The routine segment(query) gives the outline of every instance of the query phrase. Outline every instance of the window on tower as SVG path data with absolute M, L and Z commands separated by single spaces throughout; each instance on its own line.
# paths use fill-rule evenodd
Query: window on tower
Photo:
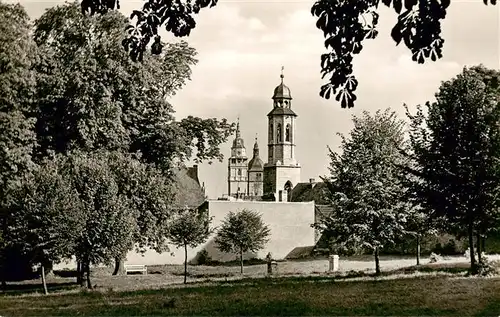
M 286 127 L 285 136 L 285 140 L 288 142 L 290 142 L 290 124 L 287 124 Z
M 281 142 L 281 125 L 282 124 L 278 123 L 277 128 L 277 142 Z
M 241 169 L 238 169 L 238 176 L 241 176 Z
M 273 129 L 274 131 L 273 126 L 273 124 L 271 123 L 269 127 L 269 137 L 270 141 L 273 141 Z

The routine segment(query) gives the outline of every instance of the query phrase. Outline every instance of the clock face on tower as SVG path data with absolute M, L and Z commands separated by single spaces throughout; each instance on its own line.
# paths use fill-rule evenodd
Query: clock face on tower
M 241 154 L 241 150 L 238 150 L 237 153 L 238 156 L 242 155 Z

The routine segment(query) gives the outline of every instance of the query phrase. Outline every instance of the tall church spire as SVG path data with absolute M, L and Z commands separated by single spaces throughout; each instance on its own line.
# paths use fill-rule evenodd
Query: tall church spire
M 236 139 L 242 138 L 241 137 L 240 132 L 239 117 L 237 119 L 236 134 Z
M 250 171 L 255 170 L 262 170 L 264 164 L 263 163 L 259 156 L 259 149 L 258 145 L 257 134 L 255 138 L 255 143 L 253 149 L 253 158 L 250 160 L 249 165 L 248 167 Z
M 245 148 L 244 141 L 241 136 L 240 129 L 239 118 L 238 116 L 235 139 L 233 140 L 233 144 L 231 150 L 231 157 L 246 157 L 246 152 Z
M 258 141 L 257 134 L 256 134 L 254 147 L 253 150 L 253 155 L 254 157 L 258 157 L 259 156 L 259 152 Z

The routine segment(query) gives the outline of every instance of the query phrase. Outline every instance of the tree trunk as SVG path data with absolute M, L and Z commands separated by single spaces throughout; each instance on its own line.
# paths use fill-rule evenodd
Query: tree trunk
M 477 269 L 476 265 L 475 256 L 474 252 L 475 252 L 474 248 L 473 229 L 473 225 L 471 221 L 468 226 L 468 230 L 469 250 L 470 254 L 471 272 L 472 274 L 476 274 L 477 273 Z
M 85 271 L 85 265 L 82 261 L 78 261 L 77 264 L 77 282 L 80 286 L 85 287 L 85 281 L 84 277 Z
M 2 255 L 2 261 L 0 269 L 1 280 L 2 288 L 5 292 L 7 290 L 6 275 L 6 264 L 5 257 L 6 256 Z
M 483 237 L 481 238 L 482 252 L 484 252 L 486 254 L 485 244 L 486 238 L 487 237 Z
M 240 248 L 240 273 L 243 274 L 243 250 L 244 249 Z
M 375 249 L 375 263 L 376 275 L 380 275 L 381 272 L 380 271 L 379 254 L 379 249 L 377 246 Z
M 48 291 L 46 281 L 45 270 L 45 266 L 42 262 L 41 266 L 41 270 L 42 282 L 45 296 L 46 295 L 48 295 Z
M 124 257 L 116 257 L 115 260 L 115 266 L 114 271 L 112 275 L 125 275 L 124 261 Z
M 476 237 L 476 246 L 478 254 L 478 263 L 482 263 L 482 254 L 481 241 L 481 237 L 479 232 L 477 232 Z
M 188 252 L 187 248 L 187 244 L 184 244 L 185 253 L 184 268 L 184 284 L 187 284 L 187 256 Z
M 416 236 L 417 242 L 416 240 L 417 245 L 416 260 L 416 265 L 419 266 L 420 264 L 420 254 L 421 250 L 420 241 L 420 234 L 417 234 L 417 238 Z
M 92 287 L 90 277 L 90 262 L 88 262 L 85 264 L 86 272 L 86 277 L 87 287 L 88 289 L 92 289 Z

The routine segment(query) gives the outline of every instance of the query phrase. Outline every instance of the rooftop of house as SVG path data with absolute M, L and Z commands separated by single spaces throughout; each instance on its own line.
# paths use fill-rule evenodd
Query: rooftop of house
M 174 177 L 176 184 L 177 190 L 175 203 L 177 207 L 182 207 L 187 206 L 193 208 L 197 207 L 202 204 L 205 200 L 205 194 L 203 189 L 199 182 L 198 175 L 197 165 L 192 167 L 188 167 L 178 168 L 175 170 Z
M 314 201 L 318 205 L 327 205 L 328 203 L 326 198 L 326 194 L 327 188 L 326 183 L 322 182 L 316 182 L 311 178 L 309 182 L 305 182 L 299 183 L 292 189 L 291 196 L 291 202 L 299 202 Z

